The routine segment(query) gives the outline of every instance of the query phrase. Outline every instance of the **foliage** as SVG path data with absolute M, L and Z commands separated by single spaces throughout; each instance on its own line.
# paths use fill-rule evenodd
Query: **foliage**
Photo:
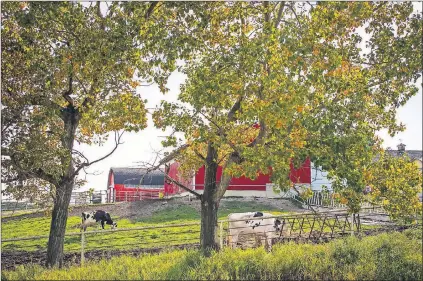
M 421 172 L 414 162 L 406 155 L 399 157 L 393 157 L 387 152 L 380 155 L 379 159 L 370 165 L 365 171 L 366 181 L 371 188 L 371 192 L 368 197 L 375 202 L 381 202 L 385 210 L 394 218 L 410 219 L 415 220 L 414 215 L 422 216 L 422 205 L 417 195 L 422 191 L 422 176 Z
M 51 185 L 56 186 L 64 176 L 75 177 L 79 171 L 97 161 L 89 160 L 81 153 L 73 148 L 73 142 L 102 145 L 108 137 L 110 132 L 122 130 L 131 131 L 138 131 L 146 127 L 146 116 L 145 101 L 135 89 L 146 81 L 155 80 L 161 85 L 165 82 L 174 60 L 167 58 L 165 63 L 160 64 L 161 58 L 148 58 L 153 47 L 147 50 L 142 48 L 142 37 L 138 38 L 140 27 L 134 26 L 129 19 L 133 17 L 125 4 L 113 3 L 109 5 L 94 3 L 84 4 L 73 2 L 53 2 L 49 3 L 23 2 L 10 2 L 2 5 L 2 155 L 7 157 L 2 159 L 2 181 L 9 184 L 10 193 L 15 191 L 12 187 L 35 185 L 42 186 Z M 137 12 L 145 14 L 141 19 L 148 22 L 149 3 L 139 3 Z M 71 160 L 76 172 L 69 174 L 68 168 Z
M 364 187 L 363 169 L 380 151 L 380 141 L 374 133 L 386 127 L 392 135 L 405 128 L 395 121 L 396 109 L 418 92 L 415 84 L 421 72 L 420 36 L 422 29 L 421 15 L 414 13 L 412 3 L 341 2 L 297 3 L 273 2 L 217 2 L 206 4 L 207 10 L 202 6 L 194 7 L 189 26 L 202 28 L 189 31 L 199 46 L 180 68 L 187 76 L 177 103 L 164 102 L 153 116 L 156 126 L 164 129 L 168 127 L 184 134 L 184 139 L 178 139 L 172 134 L 163 144 L 171 147 L 183 143 L 188 147 L 177 157 L 186 173 L 195 170 L 211 161 L 224 167 L 216 198 L 222 197 L 232 176 L 254 178 L 261 172 L 268 173 L 271 166 L 272 179 L 282 190 L 290 187 L 288 178 L 290 158 L 297 168 L 308 155 L 317 166 L 327 170 L 337 192 L 344 190 L 353 211 Z M 370 52 L 362 49 L 364 43 Z
M 201 280 L 205 279 L 212 280 L 420 280 L 422 276 L 422 243 L 420 239 L 411 239 L 401 233 L 391 233 L 361 239 L 349 238 L 318 245 L 292 243 L 281 245 L 275 245 L 271 253 L 267 253 L 263 248 L 244 250 L 238 249 L 234 250 L 228 249 L 215 253 L 209 258 L 204 258 L 199 252 L 191 250 L 181 250 L 162 253 L 157 255 L 151 254 L 146 254 L 139 257 L 126 256 L 116 257 L 109 260 L 92 261 L 81 267 L 75 266 L 61 270 L 48 270 L 34 265 L 20 266 L 14 271 L 2 271 L 2 279 L 13 280 L 110 280 Z
M 137 4 L 138 24 L 134 24 L 132 6 L 123 3 L 37 2 L 8 2 L 1 6 L 2 62 L 1 66 L 2 118 L 1 152 L 2 156 L 2 182 L 8 185 L 8 192 L 14 194 L 29 186 L 47 186 L 54 200 L 47 261 L 50 266 L 61 265 L 64 233 L 66 224 L 67 212 L 72 190 L 80 184 L 76 178 L 81 171 L 111 155 L 121 143 L 122 131 L 138 131 L 144 129 L 147 124 L 145 101 L 136 88 L 146 82 L 156 81 L 162 88 L 176 59 L 150 56 L 154 48 L 144 48 L 150 44 L 150 29 L 141 33 L 141 28 L 149 24 L 149 16 L 157 3 L 141 3 Z M 102 145 L 109 136 L 109 132 L 115 132 L 115 147 L 111 152 L 95 160 L 89 159 L 75 147 L 75 143 Z

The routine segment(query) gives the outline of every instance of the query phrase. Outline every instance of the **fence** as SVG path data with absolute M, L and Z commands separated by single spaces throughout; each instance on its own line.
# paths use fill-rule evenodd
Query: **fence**
M 341 203 L 333 197 L 333 193 L 317 191 L 313 191 L 313 196 L 305 201 L 309 206 L 314 206 L 326 208 L 338 208 L 342 209 L 347 208 L 347 205 Z M 360 204 L 362 208 L 370 208 L 375 206 L 368 202 L 364 202 Z
M 239 244 L 244 247 L 248 247 L 255 245 L 259 242 L 281 242 L 293 240 L 297 241 L 302 240 L 312 240 L 331 239 L 347 235 L 353 235 L 360 232 L 364 224 L 364 229 L 368 229 L 369 221 L 378 224 L 390 224 L 389 219 L 382 208 L 378 207 L 364 208 L 357 214 L 350 214 L 345 210 L 335 210 L 317 213 L 312 212 L 300 214 L 266 217 L 263 224 L 262 217 L 245 218 L 237 220 L 225 220 L 220 222 L 220 231 L 227 235 L 220 235 L 221 239 L 221 245 L 235 246 Z M 280 230 L 274 231 L 274 222 L 270 218 L 278 219 L 280 223 L 279 226 Z M 266 232 L 261 232 L 252 233 L 255 227 L 262 227 Z M 238 237 L 241 232 L 243 238 Z M 227 237 L 224 242 L 222 237 Z M 236 223 L 241 221 L 241 225 Z M 258 241 L 257 242 L 257 238 L 262 238 Z M 380 216 L 385 217 L 381 219 Z
M 112 251 L 135 250 L 148 250 L 179 246 L 198 245 L 200 238 L 200 222 L 171 225 L 156 225 L 131 228 L 122 228 L 97 231 L 75 232 L 65 234 L 65 253 L 80 254 L 82 264 L 87 252 L 102 250 Z M 317 240 L 327 238 L 334 238 L 345 235 L 352 235 L 362 230 L 364 217 L 380 217 L 384 212 L 379 208 L 366 208 L 361 213 L 351 216 L 345 211 L 330 211 L 322 213 L 308 213 L 267 217 L 266 218 L 276 218 L 281 221 L 282 225 L 281 231 L 271 238 L 276 242 L 282 242 L 288 240 L 308 239 Z M 46 250 L 49 235 L 29 237 L 2 239 L 2 251 L 5 256 L 8 252 L 12 257 L 14 252 L 21 250 L 26 255 L 32 251 Z M 217 240 L 221 247 L 228 245 L 235 245 L 232 239 L 235 227 L 230 227 L 233 222 L 245 221 L 245 219 L 238 220 L 218 220 Z M 237 241 L 242 247 L 251 246 L 251 237 L 241 238 Z M 271 230 L 262 234 L 269 236 Z M 257 241 L 252 241 L 255 246 Z
M 124 190 L 111 190 L 111 196 L 106 198 L 108 198 L 108 202 L 128 202 L 144 200 L 149 199 L 156 199 L 163 198 L 164 196 L 164 189 L 162 188 L 154 188 L 150 189 L 146 189 Z
M 28 201 L 22 201 L 16 200 L 9 198 L 2 198 L 1 203 L 1 210 L 4 211 L 26 210 L 29 210 L 37 208 L 37 205 Z
M 2 198 L 1 203 L 1 207 L 2 211 L 12 211 L 36 209 L 49 206 L 53 203 L 51 199 L 49 201 L 48 199 L 42 202 L 31 202 L 27 199 L 21 200 L 17 200 L 13 198 Z M 77 192 L 72 192 L 70 201 L 70 205 L 75 205 L 98 204 L 105 203 L 108 196 L 108 190 L 97 191 L 91 192 L 87 191 Z
M 85 259 L 85 253 L 89 251 L 104 250 L 113 250 L 117 251 L 139 249 L 164 248 L 173 246 L 192 245 L 198 244 L 200 237 L 200 222 L 174 225 L 147 226 L 132 228 L 124 228 L 96 231 L 65 233 L 65 243 L 64 248 L 66 253 L 71 253 L 80 252 L 82 264 Z M 3 253 L 7 252 L 24 251 L 34 251 L 46 249 L 49 235 L 38 236 L 19 238 L 2 239 L 2 249 Z M 97 236 L 101 233 L 101 237 Z

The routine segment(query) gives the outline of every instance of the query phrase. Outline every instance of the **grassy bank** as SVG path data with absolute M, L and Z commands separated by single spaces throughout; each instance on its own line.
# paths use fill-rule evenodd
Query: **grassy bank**
M 144 280 L 232 280 L 236 279 L 249 280 L 422 280 L 422 240 L 421 229 L 416 230 L 408 230 L 403 233 L 383 234 L 376 236 L 360 239 L 352 237 L 320 245 L 302 244 L 298 245 L 294 244 L 275 245 L 271 253 L 267 253 L 263 248 L 244 250 L 234 250 L 226 249 L 213 255 L 209 258 L 203 258 L 199 252 L 192 250 L 180 250 L 154 255 L 147 254 L 140 257 L 133 257 L 123 256 L 101 261 L 90 262 L 81 268 L 76 266 L 59 270 L 48 270 L 38 266 L 20 266 L 14 271 L 2 272 L 2 280 Z

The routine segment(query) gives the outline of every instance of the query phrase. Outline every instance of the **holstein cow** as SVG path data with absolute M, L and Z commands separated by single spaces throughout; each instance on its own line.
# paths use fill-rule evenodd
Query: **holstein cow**
M 236 247 L 238 240 L 240 234 L 254 234 L 261 238 L 262 244 L 265 244 L 262 242 L 267 242 L 268 248 L 271 251 L 272 243 L 272 239 L 278 237 L 281 230 L 281 221 L 275 218 L 265 218 L 273 216 L 272 214 L 259 212 L 247 212 L 245 213 L 233 213 L 228 215 L 229 225 L 229 237 L 232 238 L 231 244 L 232 248 Z
M 110 214 L 106 212 L 101 210 L 96 210 L 98 211 L 87 212 L 83 212 L 82 215 L 81 231 L 86 231 L 87 226 L 92 226 L 97 225 L 95 224 L 101 225 L 102 229 L 104 229 L 104 224 L 106 221 L 106 224 L 111 225 L 112 230 L 113 229 L 117 227 L 117 223 L 112 221 Z

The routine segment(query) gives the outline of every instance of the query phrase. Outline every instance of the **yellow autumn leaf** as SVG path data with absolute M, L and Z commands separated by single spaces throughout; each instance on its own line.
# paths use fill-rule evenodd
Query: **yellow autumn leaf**
M 277 120 L 275 127 L 278 129 L 280 129 L 283 125 L 283 124 L 282 120 Z

